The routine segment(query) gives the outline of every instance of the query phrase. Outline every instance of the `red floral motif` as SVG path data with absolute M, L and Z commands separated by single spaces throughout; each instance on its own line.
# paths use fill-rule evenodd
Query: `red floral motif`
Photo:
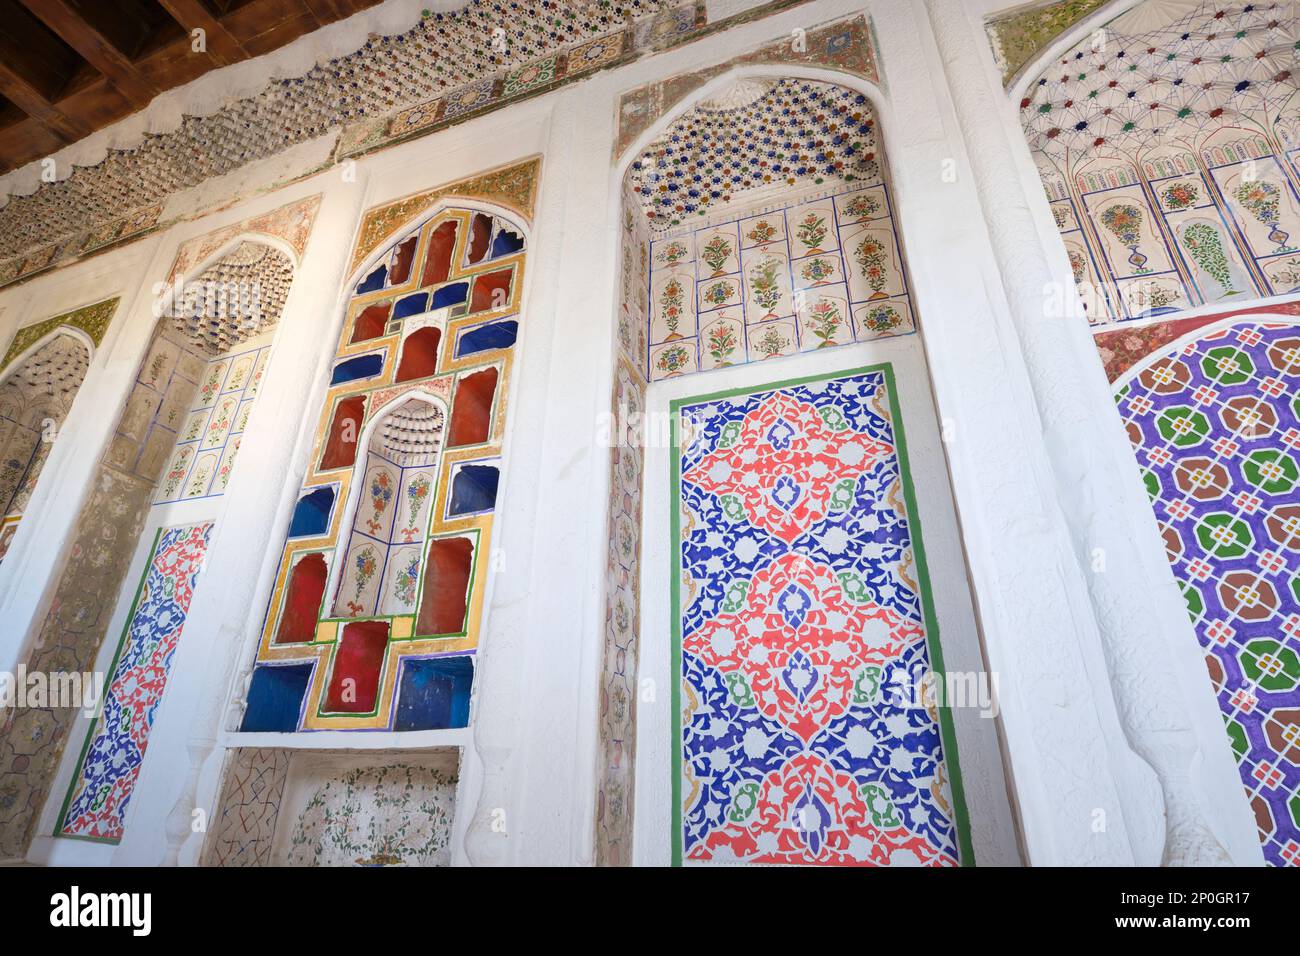
M 833 571 L 800 554 L 784 554 L 756 574 L 745 596 L 745 605 L 735 613 L 719 613 L 682 641 L 682 648 L 724 673 L 742 673 L 759 710 L 808 743 L 848 710 L 853 698 L 855 681 L 865 665 L 883 665 L 897 658 L 906 647 L 924 640 L 923 627 L 876 603 L 850 603 Z
M 836 431 L 827 425 L 814 406 L 776 392 L 743 419 L 737 441 L 717 449 L 694 466 L 682 477 L 713 495 L 733 495 L 740 500 L 751 523 L 791 544 L 828 513 L 835 488 L 845 477 L 847 465 L 859 474 L 893 451 L 892 446 L 847 429 Z M 739 470 L 733 466 L 736 460 L 760 462 L 760 468 Z
M 900 817 L 875 813 L 861 786 L 851 775 L 839 771 L 814 752 L 796 755 L 762 780 L 748 818 L 738 821 L 733 817 L 713 830 L 689 853 L 688 858 L 703 860 L 726 859 L 728 849 L 736 858 L 759 864 L 890 865 L 896 854 L 912 857 L 906 862 L 956 866 L 958 861 L 906 827 Z

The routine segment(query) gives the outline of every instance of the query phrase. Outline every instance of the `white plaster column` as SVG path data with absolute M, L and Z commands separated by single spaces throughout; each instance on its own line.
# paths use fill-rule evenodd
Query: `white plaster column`
M 1083 577 L 1091 606 L 1078 610 L 1095 618 L 1120 719 L 1129 745 L 1156 773 L 1164 800 L 1163 865 L 1227 864 L 1229 857 L 1211 825 L 1203 789 L 1191 779 L 1202 749 L 1213 744 L 1195 733 L 1192 711 L 1171 663 L 1175 642 L 1195 642 L 1183 604 L 1168 573 L 1159 574 L 1151 558 L 1159 538 L 1144 533 L 1155 528 L 1085 322 L 1075 315 L 1051 315 L 1052 289 L 1071 289 L 1066 273 L 1053 269 L 1036 228 L 1029 197 L 1002 118 L 1009 106 L 992 78 L 991 57 L 980 25 L 959 0 L 925 0 L 990 239 L 1040 419 L 1041 435 L 1061 513 L 1069 532 L 1075 566 L 1071 571 Z
M 225 749 L 219 746 L 232 686 L 252 669 L 249 645 L 255 642 L 266 603 L 266 589 L 281 552 L 284 531 L 301 485 L 305 460 L 297 451 L 312 441 L 327 368 L 333 357 L 340 319 L 336 301 L 364 196 L 364 181 L 348 183 L 332 170 L 233 214 L 236 219 L 319 192 L 323 194 L 303 259 L 297 266 L 281 318 L 263 388 L 249 422 L 175 661 L 168 701 L 187 699 L 188 720 L 158 720 L 150 746 L 186 758 L 152 779 L 158 789 L 140 795 L 167 824 L 148 852 L 151 865 L 197 865 L 205 835 L 190 828 L 194 808 L 204 809 L 209 824 L 215 824 Z
M 606 409 L 612 373 L 609 364 L 613 330 L 608 319 L 617 249 L 609 239 L 608 184 L 613 112 L 592 110 L 593 83 L 564 91 L 552 98 L 528 270 L 530 274 L 512 395 L 494 555 L 498 559 L 477 667 L 480 682 L 473 721 L 475 747 L 483 765 L 482 783 L 464 845 L 473 865 L 589 865 L 593 854 L 596 676 L 600 660 L 608 449 L 596 442 L 598 415 Z

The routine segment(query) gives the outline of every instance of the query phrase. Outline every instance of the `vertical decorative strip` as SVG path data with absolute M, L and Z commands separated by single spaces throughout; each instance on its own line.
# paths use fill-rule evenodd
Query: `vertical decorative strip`
M 606 600 L 598 732 L 597 802 L 595 826 L 595 864 L 617 866 L 632 864 L 637 675 L 639 651 L 641 514 L 645 432 L 641 424 L 645 407 L 646 371 L 644 366 L 649 262 L 649 234 L 642 218 L 631 213 L 626 196 L 622 243 L 621 302 L 616 326 L 615 365 L 610 414 L 610 489 L 607 524 Z
M 674 862 L 830 865 L 952 865 L 972 862 L 952 732 L 945 713 L 924 689 L 942 663 L 890 365 L 880 365 L 830 378 L 823 376 L 673 401 L 672 495 L 675 548 L 672 555 L 674 685 Z
M 81 770 L 71 786 L 61 814 L 58 835 L 118 844 L 123 836 L 127 808 L 138 776 L 156 714 L 164 693 L 171 664 L 184 624 L 212 530 L 211 521 L 160 530 L 110 672 L 111 676 L 104 695 L 102 714 L 88 735 L 81 757 Z

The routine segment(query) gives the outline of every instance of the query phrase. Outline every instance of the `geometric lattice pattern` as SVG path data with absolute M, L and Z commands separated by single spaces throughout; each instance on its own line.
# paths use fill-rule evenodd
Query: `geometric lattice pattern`
M 82 755 L 80 771 L 70 787 L 60 819 L 58 835 L 115 843 L 123 836 L 128 805 L 143 762 L 152 726 L 163 697 L 171 663 L 178 645 L 209 540 L 212 522 L 161 530 L 110 672 L 101 715 L 88 735 Z
M 1199 336 L 1181 346 L 1160 350 L 1131 372 L 1116 396 L 1150 495 L 1172 569 L 1187 603 L 1255 818 L 1266 861 L 1274 865 L 1300 865 L 1300 397 L 1300 325 L 1246 320 Z
M 293 265 L 284 253 L 266 244 L 245 241 L 186 283 L 179 301 L 173 304 L 171 325 L 212 356 L 227 352 L 253 336 L 273 328 L 278 322 L 293 276 Z
M 875 119 L 868 99 L 859 92 L 824 82 L 786 79 L 773 82 L 743 81 L 713 100 L 703 102 L 673 123 L 632 162 L 627 179 L 653 231 L 660 232 L 733 202 L 739 194 L 804 185 L 826 185 L 828 189 L 842 189 L 847 182 L 876 183 L 879 179 Z
M 674 402 L 674 484 L 680 495 L 674 561 L 675 650 L 675 856 L 679 862 L 734 862 L 827 865 L 956 865 L 959 859 L 960 790 L 947 714 L 912 689 L 923 685 L 932 663 L 941 671 L 934 622 L 890 367 L 880 366 L 835 378 L 789 383 Z

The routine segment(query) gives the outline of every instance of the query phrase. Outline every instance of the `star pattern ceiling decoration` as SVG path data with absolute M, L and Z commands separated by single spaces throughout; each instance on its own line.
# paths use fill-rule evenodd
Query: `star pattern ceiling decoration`
M 837 185 L 850 182 L 866 185 L 880 180 L 876 119 L 866 96 L 840 86 L 814 81 L 781 79 L 755 99 L 752 80 L 733 97 L 726 89 L 676 120 L 631 163 L 628 185 L 654 231 L 662 232 L 768 190 Z M 718 109 L 711 106 L 742 102 L 740 106 Z
M 1266 132 L 1282 116 L 1295 111 L 1298 4 L 1293 3 L 1216 4 L 1200 3 L 1189 13 L 1185 4 L 1156 4 L 1153 11 L 1140 7 L 1110 22 L 1101 34 L 1087 37 L 1039 75 L 1019 104 L 1029 145 L 1057 161 L 1075 162 L 1116 153 L 1135 158 L 1141 151 L 1173 141 L 1194 150 L 1207 135 L 1226 125 L 1241 125 L 1252 131 Z M 1183 16 L 1138 33 L 1122 32 L 1147 23 L 1161 23 L 1169 13 L 1183 11 Z

